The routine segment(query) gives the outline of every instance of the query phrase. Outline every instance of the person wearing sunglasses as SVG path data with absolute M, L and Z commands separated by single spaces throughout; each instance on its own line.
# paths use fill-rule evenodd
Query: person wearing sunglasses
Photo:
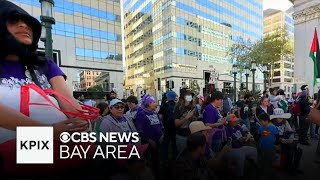
M 110 114 L 105 117 L 101 123 L 100 128 L 100 132 L 104 133 L 109 132 L 115 132 L 124 133 L 137 132 L 136 128 L 132 121 L 132 118 L 124 113 L 125 103 L 118 99 L 114 99 L 110 101 L 109 107 L 110 111 Z M 117 144 L 121 144 L 119 140 L 117 140 Z M 126 143 L 121 143 L 124 144 L 128 144 Z M 104 145 L 104 142 L 100 142 L 103 143 Z

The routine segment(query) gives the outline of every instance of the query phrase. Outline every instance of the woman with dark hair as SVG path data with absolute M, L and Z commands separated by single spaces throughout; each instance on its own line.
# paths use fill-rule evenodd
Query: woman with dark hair
M 0 92 L 0 114 L 7 114 L 0 119 L 0 143 L 10 140 L 15 138 L 16 134 L 15 130 L 17 126 L 45 126 L 50 125 L 54 126 L 55 135 L 60 135 L 61 132 L 68 131 L 73 129 L 82 131 L 87 129 L 88 122 L 63 113 L 55 108 L 48 108 L 51 106 L 42 106 L 30 107 L 29 112 L 22 112 L 26 109 L 20 109 L 21 102 L 21 98 L 26 96 L 30 97 L 30 102 L 35 101 L 38 103 L 48 104 L 48 102 L 38 94 L 34 93 L 28 96 L 26 92 L 21 91 L 21 87 L 27 84 L 35 84 L 42 89 L 51 89 L 69 99 L 76 108 L 81 109 L 80 105 L 69 90 L 66 81 L 66 76 L 56 64 L 51 60 L 38 55 L 36 51 L 38 47 L 37 45 L 41 34 L 41 26 L 40 22 L 18 6 L 8 1 L 0 1 Z M 52 96 L 47 96 L 51 101 L 63 111 L 67 111 L 76 112 L 73 107 L 63 101 Z
M 269 115 L 273 115 L 273 109 L 269 104 L 269 100 L 268 98 L 264 96 L 264 98 L 263 96 L 260 100 L 260 104 L 256 109 L 256 116 L 258 116 L 263 113 L 267 113 Z
M 99 114 L 100 115 L 98 119 L 98 120 L 95 121 L 93 125 L 93 130 L 94 128 L 95 132 L 100 133 L 100 125 L 103 120 L 105 117 L 106 116 L 109 114 L 109 108 L 107 103 L 103 102 L 101 104 L 100 102 L 97 106 L 97 108 L 99 108 L 100 109 Z
M 78 161 L 74 160 L 61 162 L 54 150 L 54 164 L 46 166 L 39 166 L 36 168 L 25 165 L 23 167 L 15 162 L 16 156 L 16 128 L 19 126 L 53 126 L 54 138 L 59 139 L 61 132 L 84 131 L 88 130 L 88 122 L 73 115 L 68 115 L 64 112 L 71 112 L 77 114 L 78 112 L 75 108 L 80 110 L 81 106 L 73 96 L 67 85 L 65 75 L 52 59 L 45 58 L 37 54 L 38 43 L 41 35 L 41 23 L 22 9 L 10 1 L 2 0 L 0 2 L 0 98 L 0 155 L 3 159 L 6 173 L 11 173 L 17 176 L 20 174 L 27 175 L 29 174 L 34 175 L 41 173 L 53 173 L 57 174 L 61 169 L 70 168 L 70 172 L 74 168 L 82 166 L 87 161 Z M 71 102 L 72 106 L 56 96 L 47 95 L 43 90 L 50 89 L 63 96 Z M 90 159 L 90 152 L 86 159 Z M 51 106 L 50 100 L 55 107 Z M 41 132 L 38 136 L 42 136 Z M 55 140 L 54 144 L 58 143 Z
M 198 115 L 197 110 L 193 102 L 193 98 L 191 94 L 191 92 L 187 91 L 185 93 L 180 95 L 179 101 L 175 108 L 174 113 L 175 118 L 176 134 L 177 155 L 179 155 L 186 149 L 187 143 L 187 138 L 190 134 L 189 126 L 191 122 L 197 120 Z
M 203 122 L 208 126 L 212 127 L 212 130 L 209 131 L 209 144 L 212 149 L 213 152 L 218 152 L 222 149 L 226 136 L 224 128 L 224 126 L 226 123 L 226 121 L 220 113 L 220 108 L 222 107 L 223 99 L 223 95 L 220 91 L 216 91 L 212 93 L 211 97 L 206 100 L 208 101 L 204 104 L 203 115 Z

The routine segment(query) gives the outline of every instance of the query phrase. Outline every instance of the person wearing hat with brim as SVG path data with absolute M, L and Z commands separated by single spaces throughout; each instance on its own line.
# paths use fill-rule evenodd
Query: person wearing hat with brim
M 284 113 L 283 109 L 279 108 L 275 109 L 274 110 L 274 114 L 270 116 L 270 118 L 274 126 L 277 127 L 279 134 L 279 139 L 281 151 L 284 154 L 285 158 L 285 162 L 284 167 L 287 173 L 294 174 L 298 173 L 303 174 L 303 172 L 302 171 L 298 169 L 302 155 L 302 149 L 298 148 L 297 145 L 296 140 L 294 137 L 294 133 L 295 133 L 291 127 L 287 119 L 291 118 L 291 114 L 289 113 Z
M 132 132 L 137 132 L 137 130 L 135 126 L 132 121 L 131 117 L 124 114 L 125 103 L 118 99 L 112 99 L 109 104 L 110 114 L 106 116 L 103 120 L 100 125 L 100 130 L 102 133 L 111 132 L 127 133 Z M 116 141 L 119 142 L 115 144 L 126 144 L 127 143 L 122 143 L 118 140 Z M 103 144 L 106 142 L 100 142 Z

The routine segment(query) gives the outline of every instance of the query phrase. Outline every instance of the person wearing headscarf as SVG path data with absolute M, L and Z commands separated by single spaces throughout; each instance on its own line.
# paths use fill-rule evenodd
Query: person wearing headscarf
M 164 130 L 163 126 L 158 115 L 156 111 L 157 107 L 156 101 L 155 100 L 153 96 L 146 94 L 143 98 L 141 102 L 141 107 L 138 111 L 136 115 L 136 120 L 135 124 L 142 141 L 142 144 L 149 143 L 150 145 L 150 150 L 151 158 L 153 165 L 153 170 L 155 174 L 155 177 L 159 177 L 159 157 L 158 159 L 160 146 L 160 140 L 163 134 Z

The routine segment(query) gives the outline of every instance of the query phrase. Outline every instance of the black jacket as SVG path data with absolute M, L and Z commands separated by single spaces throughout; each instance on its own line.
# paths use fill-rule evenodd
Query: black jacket
M 256 116 L 258 116 L 263 113 L 265 113 L 265 111 L 261 108 L 260 104 L 256 109 Z M 268 106 L 267 110 L 267 114 L 269 115 L 273 115 L 273 108 L 269 106 Z
M 311 107 L 308 101 L 308 96 L 301 96 L 299 102 L 301 109 L 301 116 L 306 116 L 310 113 L 311 109 Z
M 159 111 L 159 114 L 163 115 L 163 124 L 166 132 L 174 132 L 176 130 L 175 123 L 175 118 L 174 111 L 176 104 L 174 101 L 168 101 L 162 106 L 161 107 Z

